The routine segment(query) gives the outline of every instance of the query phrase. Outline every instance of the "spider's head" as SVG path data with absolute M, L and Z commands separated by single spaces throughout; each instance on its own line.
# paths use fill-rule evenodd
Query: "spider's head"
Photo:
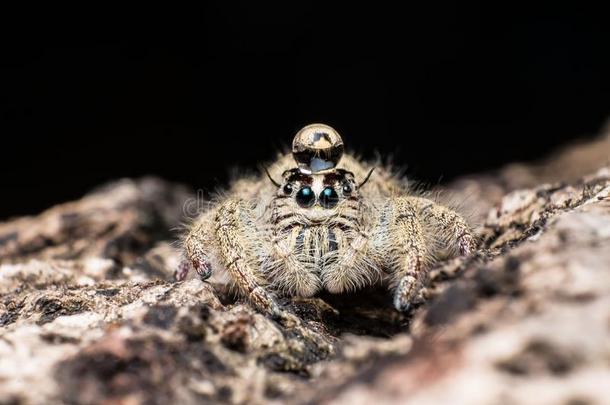
M 342 156 L 344 149 L 342 139 L 334 129 L 324 124 L 312 124 L 301 129 L 294 137 L 292 151 L 297 167 L 286 171 L 282 174 L 282 182 L 277 182 L 268 176 L 278 188 L 278 197 L 291 199 L 290 206 L 313 221 L 323 220 L 335 214 L 343 201 L 352 200 L 357 200 L 359 196 L 358 189 L 367 181 L 370 174 L 358 185 L 353 173 L 336 167 Z
M 305 174 L 297 168 L 285 171 L 282 177 L 282 181 L 279 186 L 278 191 L 278 197 L 288 198 L 292 200 L 291 205 L 297 210 L 310 216 L 314 213 L 318 213 L 315 217 L 326 217 L 333 212 L 329 211 L 334 209 L 344 200 L 358 198 L 357 186 L 353 173 L 340 169 L 334 169 L 323 174 Z

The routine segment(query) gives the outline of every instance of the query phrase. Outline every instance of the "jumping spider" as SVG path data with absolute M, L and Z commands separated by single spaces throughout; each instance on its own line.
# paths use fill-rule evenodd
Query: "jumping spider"
M 343 142 L 338 133 L 326 124 L 312 124 L 298 132 L 293 141 L 292 153 L 281 156 L 266 172 L 268 179 L 263 176 L 236 181 L 225 197 L 213 204 L 194 221 L 183 241 L 185 260 L 175 276 L 179 280 L 184 279 L 190 267 L 194 268 L 202 279 L 208 279 L 213 269 L 226 270 L 234 287 L 258 309 L 272 316 L 279 316 L 282 312 L 271 292 L 293 296 L 310 297 L 323 290 L 333 293 L 351 291 L 378 284 L 387 285 L 393 293 L 393 305 L 400 311 L 407 310 L 425 281 L 427 270 L 439 250 L 449 247 L 464 255 L 475 251 L 475 239 L 466 221 L 453 210 L 422 197 L 410 194 L 400 181 L 394 178 L 388 169 L 379 166 L 373 175 L 373 168 L 350 155 L 343 156 Z

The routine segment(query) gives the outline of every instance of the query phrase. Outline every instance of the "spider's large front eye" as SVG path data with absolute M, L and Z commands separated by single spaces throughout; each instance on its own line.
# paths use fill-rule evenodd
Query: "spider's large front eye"
M 309 187 L 303 187 L 297 192 L 296 196 L 296 200 L 299 205 L 306 208 L 310 207 L 314 204 L 315 200 L 315 196 L 312 189 Z
M 322 190 L 322 191 L 320 195 L 320 204 L 325 208 L 331 208 L 337 205 L 339 199 L 338 196 L 337 192 L 331 187 L 327 187 Z

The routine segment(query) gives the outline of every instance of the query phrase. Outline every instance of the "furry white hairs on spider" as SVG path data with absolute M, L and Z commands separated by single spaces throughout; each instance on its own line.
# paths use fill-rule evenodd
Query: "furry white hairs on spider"
M 203 280 L 215 272 L 225 274 L 231 285 L 261 311 L 275 317 L 281 317 L 287 314 L 276 302 L 276 295 L 309 297 L 322 291 L 341 293 L 383 284 L 391 291 L 396 310 L 407 311 L 425 282 L 428 269 L 437 258 L 452 254 L 468 255 L 476 249 L 475 237 L 466 220 L 454 209 L 412 187 L 388 165 L 366 162 L 344 151 L 343 138 L 332 128 L 323 124 L 312 124 L 301 129 L 293 138 L 292 153 L 282 154 L 258 175 L 236 178 L 226 192 L 217 196 L 207 209 L 192 223 L 182 241 L 185 261 L 177 273 L 178 280 L 185 278 L 192 266 Z

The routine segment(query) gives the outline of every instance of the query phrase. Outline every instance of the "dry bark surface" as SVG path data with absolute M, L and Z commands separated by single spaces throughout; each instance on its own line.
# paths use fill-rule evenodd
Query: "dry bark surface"
M 464 178 L 449 185 L 454 194 L 480 213 L 482 249 L 476 256 L 440 263 L 433 271 L 422 302 L 409 314 L 397 314 L 385 292 L 373 291 L 338 296 L 326 295 L 310 299 L 284 299 L 282 303 L 296 315 L 293 322 L 280 324 L 261 315 L 217 285 L 193 278 L 178 284 L 171 279 L 179 257 L 174 245 L 186 201 L 193 197 L 189 189 L 154 178 L 118 181 L 94 191 L 80 200 L 56 206 L 39 215 L 0 223 L 0 404 L 101 403 L 284 403 L 415 404 L 458 403 L 476 404 L 513 403 L 593 404 L 610 403 L 610 199 L 609 138 L 605 135 L 594 142 L 570 146 L 537 165 L 512 165 L 498 172 Z

